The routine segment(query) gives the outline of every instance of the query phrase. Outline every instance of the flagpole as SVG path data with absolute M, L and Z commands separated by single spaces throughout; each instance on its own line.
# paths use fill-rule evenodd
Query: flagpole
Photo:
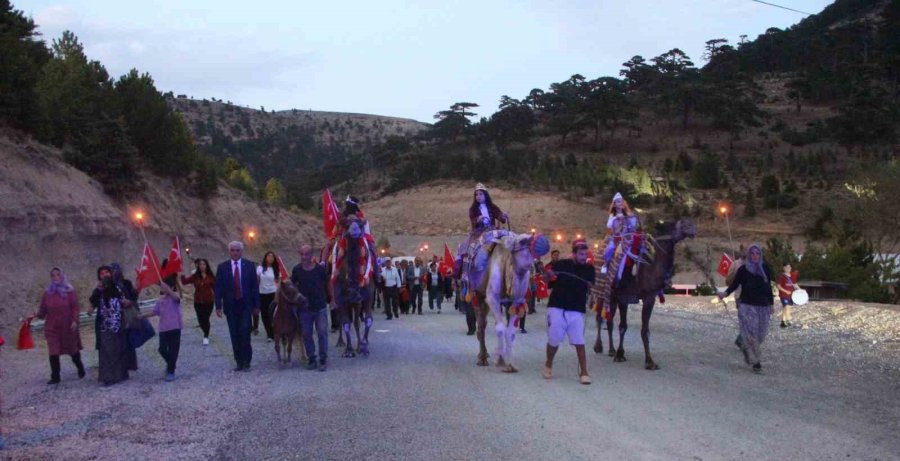
M 145 246 L 149 246 L 149 242 L 146 236 L 143 223 L 144 221 L 144 214 L 141 212 L 137 212 L 135 215 L 136 220 L 138 221 L 138 225 L 145 243 Z M 156 263 L 156 261 L 150 258 L 153 266 L 161 283 L 163 279 L 162 279 L 160 270 Z

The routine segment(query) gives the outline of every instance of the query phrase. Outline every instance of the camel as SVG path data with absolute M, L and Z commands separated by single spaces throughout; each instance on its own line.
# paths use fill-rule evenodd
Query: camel
M 489 357 L 485 343 L 485 336 L 488 309 L 493 314 L 498 345 L 496 350 L 497 358 L 496 366 L 508 373 L 514 373 L 518 371 L 512 362 L 512 352 L 519 320 L 525 316 L 527 310 L 525 299 L 534 259 L 543 255 L 534 253 L 536 239 L 544 239 L 543 245 L 537 247 L 549 248 L 546 238 L 540 235 L 518 234 L 506 231 L 496 230 L 484 233 L 485 243 L 479 251 L 486 251 L 490 253 L 486 266 L 481 275 L 470 269 L 465 283 L 476 314 L 478 346 L 477 366 L 487 366 Z M 508 321 L 502 307 L 503 303 L 511 305 Z
M 628 304 L 642 302 L 641 334 L 645 355 L 645 369 L 650 370 L 659 370 L 658 366 L 650 354 L 649 339 L 650 332 L 649 325 L 656 298 L 669 283 L 673 274 L 676 244 L 687 238 L 694 238 L 696 234 L 696 227 L 691 220 L 680 220 L 676 222 L 661 223 L 657 227 L 659 237 L 647 239 L 653 246 L 653 252 L 644 251 L 640 256 L 646 260 L 638 262 L 639 269 L 636 276 L 632 276 L 631 271 L 624 271 L 622 278 L 612 290 L 608 308 L 607 331 L 609 338 L 609 356 L 614 357 L 615 362 L 626 362 L 623 344 L 624 335 L 628 327 L 627 321 Z M 619 345 L 617 350 L 614 346 L 612 329 L 616 310 L 620 313 L 619 332 Z M 597 313 L 598 336 L 593 350 L 598 353 L 602 352 L 601 313 Z M 614 267 L 609 272 L 610 277 L 617 272 Z M 648 257 L 647 253 L 652 253 L 653 257 Z

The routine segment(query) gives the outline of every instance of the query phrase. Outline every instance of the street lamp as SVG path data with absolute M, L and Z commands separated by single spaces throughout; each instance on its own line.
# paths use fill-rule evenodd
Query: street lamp
M 556 240 L 557 242 L 561 242 L 563 238 L 563 235 L 561 233 L 557 233 L 556 236 Z
M 146 217 L 145 212 L 138 210 L 134 213 L 134 217 L 141 232 L 143 238 L 145 242 L 145 245 L 149 246 L 149 242 L 146 236 L 144 225 L 144 221 Z M 157 265 L 156 261 L 151 261 L 152 265 L 153 265 L 157 275 L 161 281 L 162 279 L 159 268 Z
M 729 241 L 730 246 L 733 251 L 734 247 L 731 230 L 730 229 L 730 222 L 729 215 L 730 209 L 726 203 L 721 203 L 718 209 L 719 213 L 723 215 L 726 225 Z

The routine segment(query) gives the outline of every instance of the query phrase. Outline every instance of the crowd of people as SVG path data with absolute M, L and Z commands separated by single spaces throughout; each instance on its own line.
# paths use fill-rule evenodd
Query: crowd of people
M 182 289 L 193 286 L 193 305 L 204 345 L 209 345 L 212 313 L 226 320 L 237 372 L 249 371 L 253 356 L 251 336 L 258 334 L 260 319 L 269 342 L 273 339 L 272 308 L 293 291 L 293 307 L 311 369 L 326 370 L 328 362 L 328 313 L 332 315 L 331 332 L 337 331 L 327 263 L 317 258 L 310 244 L 298 249 L 300 262 L 287 274 L 279 268 L 280 260 L 272 250 L 265 253 L 260 265 L 243 258 L 244 245 L 236 240 L 228 245 L 229 258 L 213 270 L 207 259 L 192 260 L 193 272 L 183 275 L 171 274 L 159 282 L 160 293 L 151 312 L 141 313 L 138 308 L 138 292 L 116 263 L 97 268 L 97 283 L 91 295 L 89 313 L 95 314 L 95 344 L 99 357 L 99 381 L 106 386 L 125 381 L 138 365 L 132 337 L 145 318 L 158 315 L 158 351 L 166 363 L 164 381 L 174 381 L 183 336 Z M 637 234 L 639 222 L 618 193 L 609 207 L 608 244 L 598 256 L 598 264 L 591 264 L 592 255 L 587 243 L 582 238 L 572 243 L 570 256 L 562 259 L 559 250 L 552 251 L 548 265 L 536 257 L 533 269 L 535 276 L 527 293 L 528 314 L 536 314 L 536 301 L 542 297 L 538 284 L 545 281 L 551 290 L 547 304 L 547 349 L 543 375 L 549 379 L 559 345 L 565 337 L 576 350 L 582 383 L 589 384 L 584 345 L 584 316 L 589 308 L 602 308 L 604 301 L 595 291 L 602 279 L 637 275 L 635 249 L 643 243 Z M 428 311 L 440 314 L 446 301 L 453 300 L 454 309 L 465 315 L 468 336 L 476 333 L 475 311 L 459 274 L 466 271 L 459 259 L 454 267 L 447 267 L 436 255 L 426 263 L 421 257 L 396 262 L 389 258 L 376 261 L 374 309 L 383 309 L 386 321 L 422 314 L 427 292 Z M 777 278 L 763 258 L 760 245 L 751 245 L 719 298 L 741 289 L 738 305 L 741 332 L 736 342 L 753 371 L 761 371 L 761 346 L 766 336 L 774 302 L 770 282 L 776 282 L 782 306 L 781 327 L 791 325 L 791 293 L 797 289 L 796 274 L 786 262 Z M 45 320 L 44 330 L 49 355 L 50 385 L 61 382 L 60 355 L 69 355 L 80 379 L 86 375 L 78 319 L 81 308 L 75 291 L 61 268 L 54 267 L 35 316 Z M 486 263 L 478 257 L 479 235 L 509 217 L 491 202 L 487 189 L 480 183 L 474 193 L 470 215 L 473 231 L 457 253 L 471 255 L 471 271 Z M 360 214 L 356 200 L 348 196 L 352 214 Z M 524 313 L 515 326 L 526 334 Z M 366 224 L 366 240 L 371 238 Z

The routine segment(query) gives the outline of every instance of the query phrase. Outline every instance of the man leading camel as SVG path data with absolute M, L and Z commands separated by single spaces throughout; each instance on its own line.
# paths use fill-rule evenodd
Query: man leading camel
M 547 380 L 552 377 L 553 360 L 564 337 L 568 337 L 569 343 L 575 347 L 579 365 L 579 379 L 581 384 L 592 384 L 587 370 L 584 337 L 584 314 L 586 309 L 587 295 L 595 279 L 594 269 L 587 261 L 589 248 L 585 240 L 579 239 L 572 243 L 572 258 L 557 261 L 543 274 L 552 291 L 547 304 L 548 338 L 546 353 L 546 361 L 543 375 Z

